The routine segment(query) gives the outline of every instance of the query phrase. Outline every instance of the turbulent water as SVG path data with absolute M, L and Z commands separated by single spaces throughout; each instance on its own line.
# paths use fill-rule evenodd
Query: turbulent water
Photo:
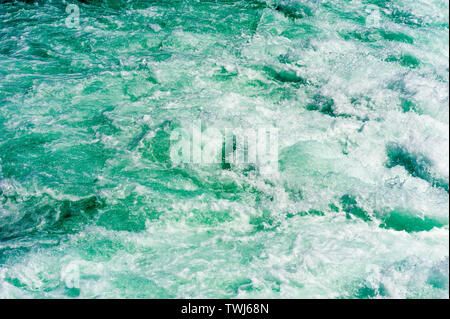
M 52 1 L 0 1 L 0 297 L 7 298 L 142 298 L 449 298 L 449 0 L 345 0 L 111 1 Z M 170 155 L 171 131 L 188 128 L 199 119 L 205 129 L 273 127 L 278 128 L 278 174 L 261 174 L 256 167 L 222 163 L 173 165 Z

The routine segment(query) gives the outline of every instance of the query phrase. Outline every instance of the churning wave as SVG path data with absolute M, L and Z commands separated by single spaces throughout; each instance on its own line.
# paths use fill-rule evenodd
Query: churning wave
M 449 29 L 448 0 L 343 0 L 111 1 L 40 1 L 0 1 L 0 298 L 51 298 L 55 297 L 112 298 L 449 298 Z M 278 130 L 278 174 L 261 174 L 256 167 L 221 163 L 173 165 L 170 155 L 172 131 L 189 128 L 199 119 L 204 127 L 222 130 L 229 128 L 274 127 Z M 202 137 L 216 141 L 206 133 Z

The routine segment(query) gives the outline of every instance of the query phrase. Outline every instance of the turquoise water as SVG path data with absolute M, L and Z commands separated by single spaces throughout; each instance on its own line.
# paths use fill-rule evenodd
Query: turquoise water
M 280 1 L 276 0 L 180 1 L 0 1 L 0 298 L 448 298 L 449 294 L 449 27 L 448 0 Z M 170 136 L 175 129 L 188 128 L 199 118 L 204 127 L 224 128 L 273 127 L 278 128 L 279 174 L 266 175 L 253 168 L 239 165 L 209 164 L 171 165 Z M 65 12 L 69 3 L 78 6 L 79 20 L 67 20 L 74 11 Z M 373 11 L 379 19 L 370 24 Z

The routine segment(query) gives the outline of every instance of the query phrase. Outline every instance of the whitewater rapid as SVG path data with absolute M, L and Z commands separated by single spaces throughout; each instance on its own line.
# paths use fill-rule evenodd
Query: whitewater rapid
M 449 29 L 448 0 L 393 1 L 239 0 L 233 1 L 72 1 L 79 9 L 78 25 L 67 24 L 67 5 L 60 1 L 4 2 L 0 3 L 0 298 L 9 298 L 355 298 L 448 298 L 449 290 Z M 194 163 L 174 166 L 170 158 L 171 132 L 188 128 L 199 119 L 205 129 L 275 127 L 278 131 L 278 174 L 262 174 L 248 166 Z M 368 25 L 368 17 L 375 11 L 380 16 L 379 25 Z M 214 136 L 202 135 L 214 143 Z

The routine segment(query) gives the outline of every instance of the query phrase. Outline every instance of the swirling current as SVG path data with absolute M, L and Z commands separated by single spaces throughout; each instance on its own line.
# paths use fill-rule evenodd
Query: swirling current
M 449 298 L 449 0 L 162 0 L 38 1 L 0 1 L 0 298 Z M 171 155 L 172 132 L 189 129 L 196 121 L 201 121 L 203 137 L 222 151 L 222 142 L 208 135 L 209 129 L 273 127 L 278 131 L 277 174 L 263 174 L 253 165 L 185 163 L 175 166 Z

